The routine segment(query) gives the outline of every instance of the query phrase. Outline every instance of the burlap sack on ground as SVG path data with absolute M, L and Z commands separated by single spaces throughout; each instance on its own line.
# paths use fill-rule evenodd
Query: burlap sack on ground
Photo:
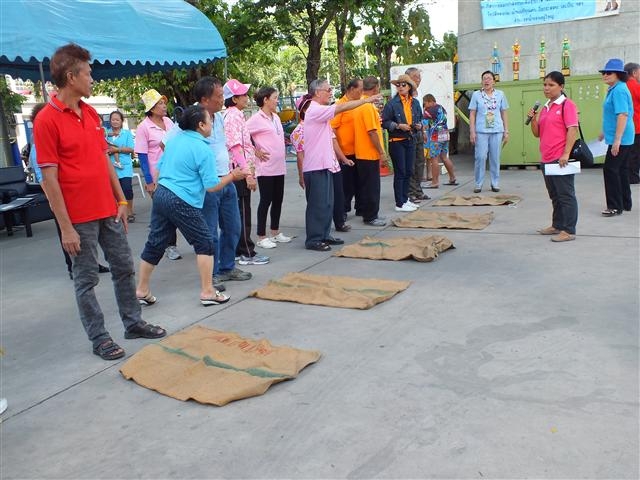
M 398 238 L 376 238 L 367 236 L 355 244 L 347 245 L 335 253 L 334 256 L 380 260 L 396 260 L 413 259 L 420 262 L 428 262 L 432 261 L 442 252 L 454 247 L 452 241 L 445 237 L 441 236 L 408 237 Z
M 436 229 L 440 228 L 453 229 L 468 229 L 481 230 L 487 227 L 493 220 L 494 216 L 493 212 L 481 214 L 461 214 L 454 212 L 433 211 L 429 212 L 418 210 L 401 217 L 391 220 L 396 227 L 405 228 L 423 228 Z
M 253 340 L 242 337 L 235 333 L 219 331 L 199 326 L 195 326 L 189 329 L 172 335 L 159 342 L 147 346 L 134 355 L 119 370 L 126 379 L 132 379 L 140 385 L 182 401 L 193 399 L 201 403 L 222 406 L 232 401 L 264 394 L 272 384 L 295 378 L 300 371 L 320 358 L 321 352 L 296 349 L 285 346 L 274 346 L 267 340 Z
M 391 298 L 398 293 L 409 287 L 410 282 L 335 276 L 316 275 L 303 273 L 289 273 L 280 279 L 271 281 L 265 286 L 250 293 L 251 296 L 263 299 L 281 301 L 288 301 L 307 304 L 346 308 L 368 309 Z
M 445 195 L 431 205 L 433 206 L 488 206 L 511 205 L 516 204 L 522 200 L 521 196 L 513 195 L 500 195 L 486 196 L 477 195 L 467 196 Z

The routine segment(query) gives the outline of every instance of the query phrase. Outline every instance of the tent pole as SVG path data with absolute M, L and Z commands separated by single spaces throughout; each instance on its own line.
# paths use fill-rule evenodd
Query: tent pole
M 45 79 L 44 75 L 42 62 L 39 62 L 39 69 L 41 81 L 41 84 L 43 99 L 44 102 L 48 102 L 48 97 L 45 84 Z

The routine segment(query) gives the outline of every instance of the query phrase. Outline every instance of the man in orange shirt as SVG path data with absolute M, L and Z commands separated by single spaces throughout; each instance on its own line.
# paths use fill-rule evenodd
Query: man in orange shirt
M 334 181 L 342 181 L 342 196 L 338 190 L 338 195 L 334 199 L 334 223 L 337 216 L 343 219 L 342 226 L 345 230 L 336 225 L 336 230 L 341 231 L 347 231 L 351 228 L 344 225 L 347 214 L 351 209 L 352 201 L 355 195 L 356 200 L 355 205 L 356 215 L 360 214 L 359 208 L 358 189 L 358 180 L 355 166 L 350 166 L 342 164 L 340 175 L 343 178 L 334 177 Z M 354 110 L 349 110 L 336 115 L 331 122 L 338 144 L 343 154 L 351 161 L 355 161 L 355 139 L 353 119 Z M 359 78 L 353 78 L 347 85 L 345 94 L 336 103 L 338 104 L 361 98 L 363 90 L 363 81 Z
M 378 110 L 374 104 L 368 103 L 353 110 L 355 142 L 355 165 L 358 182 L 357 198 L 359 211 L 362 215 L 364 223 L 373 226 L 383 226 L 387 223 L 378 216 L 380 199 L 380 161 L 387 162 L 387 156 L 383 146 L 383 140 L 381 122 Z M 363 80 L 363 99 L 378 94 L 380 90 L 380 85 L 377 77 L 369 76 Z
M 633 120 L 635 131 L 635 136 L 634 143 L 628 158 L 628 166 L 629 184 L 640 184 L 640 65 L 636 63 L 628 63 L 624 66 L 624 70 L 628 73 L 628 79 L 626 84 L 631 94 L 634 111 Z

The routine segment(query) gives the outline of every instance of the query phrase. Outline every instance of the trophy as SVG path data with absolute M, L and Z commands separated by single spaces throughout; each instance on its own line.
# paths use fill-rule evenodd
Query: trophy
M 520 62 L 519 58 L 520 52 L 520 45 L 517 39 L 516 39 L 514 44 L 512 45 L 513 55 L 512 70 L 513 68 L 513 80 L 518 82 L 519 78 L 519 72 Z
M 565 76 L 570 76 L 571 72 L 571 68 L 570 47 L 569 40 L 565 34 L 562 44 L 561 63 L 562 68 L 561 69 L 561 73 Z
M 546 59 L 545 48 L 546 50 L 544 37 L 542 37 L 540 42 L 539 57 L 539 78 L 542 79 L 545 77 L 546 73 Z

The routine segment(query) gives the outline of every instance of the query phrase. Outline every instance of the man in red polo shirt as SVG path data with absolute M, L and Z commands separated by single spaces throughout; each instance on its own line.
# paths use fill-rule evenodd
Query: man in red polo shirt
M 98 283 L 98 260 L 97 247 L 99 242 L 111 267 L 113 283 L 120 314 L 125 330 L 125 338 L 160 338 L 167 334 L 161 327 L 148 324 L 142 320 L 140 303 L 135 291 L 135 272 L 131 251 L 126 238 L 127 223 L 126 218 L 127 204 L 114 169 L 106 154 L 107 146 L 100 119 L 96 111 L 80 99 L 91 95 L 93 80 L 91 76 L 90 55 L 86 49 L 74 44 L 69 44 L 57 49 L 50 61 L 51 76 L 58 89 L 37 117 L 34 127 L 34 136 L 39 165 L 43 176 L 42 185 L 61 229 L 62 246 L 72 257 L 73 280 L 80 317 L 95 354 L 106 360 L 114 360 L 125 355 L 124 350 L 112 340 L 104 325 L 104 318 L 93 289 Z M 154 303 L 145 298 L 145 303 Z
M 629 184 L 640 184 L 640 65 L 637 63 L 627 63 L 624 68 L 628 75 L 626 83 L 632 97 L 634 111 L 633 120 L 635 131 L 635 140 L 628 159 L 628 166 Z

